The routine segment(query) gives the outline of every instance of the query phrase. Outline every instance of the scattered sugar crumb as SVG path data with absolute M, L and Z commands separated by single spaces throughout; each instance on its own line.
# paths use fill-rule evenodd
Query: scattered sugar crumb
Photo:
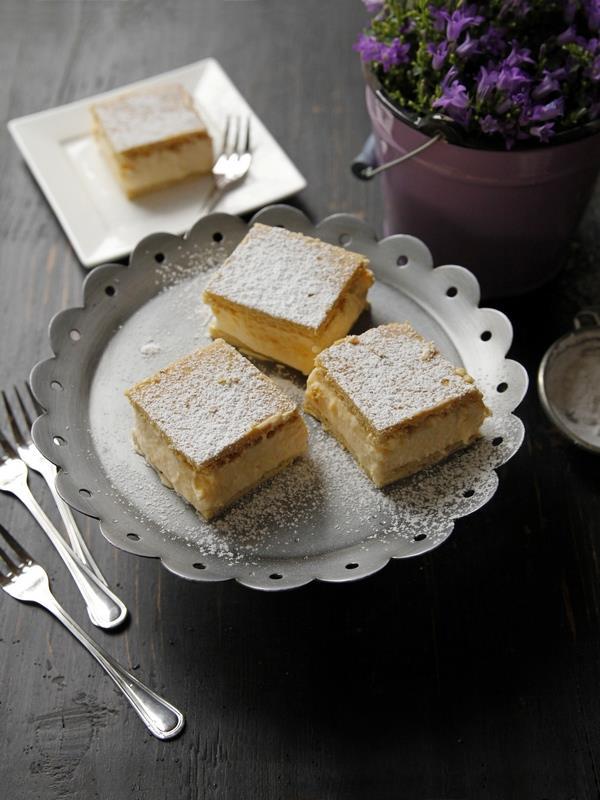
M 157 354 L 161 352 L 161 346 L 153 340 L 149 340 L 140 347 L 140 352 L 145 356 L 152 356 Z

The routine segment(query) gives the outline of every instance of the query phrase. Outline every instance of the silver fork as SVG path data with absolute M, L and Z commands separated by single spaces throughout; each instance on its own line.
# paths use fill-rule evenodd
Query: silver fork
M 126 617 L 127 609 L 119 598 L 87 567 L 79 560 L 39 505 L 29 489 L 27 480 L 28 472 L 27 466 L 0 431 L 0 491 L 12 493 L 25 505 L 49 538 L 74 580 L 86 604 L 88 616 L 94 625 L 109 629 L 118 626 Z
M 42 475 L 50 490 L 68 535 L 70 545 L 75 554 L 106 586 L 107 582 L 90 552 L 84 539 L 78 528 L 70 508 L 60 496 L 56 487 L 57 467 L 42 455 L 31 438 L 32 420 L 16 385 L 13 389 L 26 426 L 25 434 L 16 420 L 15 414 L 4 391 L 0 391 L 6 414 L 18 454 L 28 467 L 36 471 Z M 39 406 L 28 384 L 25 384 L 34 407 L 39 411 Z
M 223 140 L 222 151 L 212 169 L 214 185 L 205 202 L 202 213 L 206 214 L 213 209 L 223 193 L 232 186 L 238 183 L 248 174 L 252 161 L 250 134 L 251 121 L 249 116 L 244 117 L 228 115 Z
M 160 739 L 169 739 L 175 737 L 184 727 L 184 718 L 180 711 L 147 687 L 117 662 L 102 648 L 91 639 L 87 634 L 67 613 L 57 601 L 50 589 L 48 575 L 42 566 L 36 563 L 23 547 L 19 545 L 0 523 L 0 534 L 9 546 L 13 554 L 12 558 L 0 547 L 0 587 L 11 596 L 23 602 L 35 603 L 43 607 L 56 617 L 91 654 L 105 670 L 130 703 L 152 734 Z

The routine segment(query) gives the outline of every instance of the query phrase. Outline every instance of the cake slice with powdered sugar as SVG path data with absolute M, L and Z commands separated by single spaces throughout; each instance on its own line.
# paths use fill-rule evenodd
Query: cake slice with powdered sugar
M 297 405 L 269 378 L 223 340 L 217 341 L 177 361 L 129 389 L 126 394 L 135 411 L 134 445 L 159 474 L 164 483 L 173 488 L 209 520 L 244 494 L 303 454 L 307 445 L 307 429 Z
M 308 379 L 304 409 L 314 416 L 348 449 L 376 486 L 382 487 L 438 461 L 477 438 L 482 422 L 490 414 L 472 377 L 462 368 L 456 368 L 444 358 L 433 343 L 425 340 L 407 323 L 394 323 L 371 329 L 359 336 L 346 337 L 321 353 Z
M 163 84 L 128 92 L 96 103 L 90 109 L 93 121 L 93 133 L 100 148 L 127 196 L 132 198 L 177 182 L 194 175 L 210 173 L 213 165 L 213 149 L 210 135 L 189 93 L 180 84 Z
M 221 337 L 243 350 L 291 366 L 308 375 L 318 353 L 348 332 L 365 307 L 367 291 L 374 281 L 367 257 L 299 233 L 256 223 L 218 271 L 205 290 L 203 299 L 211 307 L 215 320 L 210 330 L 212 336 Z

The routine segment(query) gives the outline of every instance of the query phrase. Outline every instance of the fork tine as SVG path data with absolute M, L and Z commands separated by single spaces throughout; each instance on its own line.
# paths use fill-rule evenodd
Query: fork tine
M 25 442 L 23 436 L 14 416 L 12 408 L 10 405 L 4 390 L 0 390 L 0 392 L 13 438 L 17 445 L 18 446 L 24 446 Z
M 251 119 L 249 115 L 246 119 L 246 139 L 244 153 L 250 153 L 251 143 Z
M 11 582 L 10 569 L 6 565 L 0 556 L 0 588 L 5 586 Z
M 44 413 L 44 409 L 35 396 L 28 381 L 26 381 L 25 384 L 26 387 L 34 408 L 38 415 Z
M 18 390 L 17 386 L 14 386 L 14 392 L 23 417 L 27 426 L 28 430 L 31 431 L 32 425 L 32 421 L 27 408 L 24 403 L 22 398 Z
M 222 150 L 223 154 L 227 155 L 229 154 L 228 143 L 231 126 L 232 115 L 227 115 L 226 125 L 223 137 L 223 143 Z
M 8 457 L 13 458 L 18 458 L 18 455 L 10 443 L 9 443 L 0 430 L 0 460 L 2 456 L 1 449 L 3 449 Z
M 16 574 L 18 573 L 18 568 L 16 564 L 12 561 L 4 550 L 0 547 L 0 562 L 3 561 L 10 574 L 11 573 Z
M 242 150 L 241 151 L 242 145 L 242 130 L 243 126 L 241 116 L 236 117 L 237 126 L 234 152 L 237 154 L 241 154 Z
M 20 560 L 20 566 L 28 562 L 33 562 L 32 558 L 26 550 L 21 546 L 0 522 L 0 534 L 10 546 L 13 552 L 17 555 Z M 0 548 L 0 553 L 6 562 L 8 563 L 6 556 Z

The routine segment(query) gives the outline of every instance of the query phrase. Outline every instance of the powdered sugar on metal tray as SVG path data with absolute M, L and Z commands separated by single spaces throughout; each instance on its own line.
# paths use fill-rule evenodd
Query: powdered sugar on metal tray
M 119 326 L 103 351 L 92 381 L 89 412 L 94 459 L 98 459 L 122 513 L 105 522 L 125 533 L 133 523 L 143 545 L 147 531 L 150 544 L 157 535 L 174 542 L 209 569 L 217 563 L 231 565 L 232 571 L 258 569 L 267 562 L 280 560 L 290 564 L 329 558 L 338 552 L 345 561 L 359 560 L 359 554 L 413 555 L 444 540 L 453 528 L 452 518 L 475 510 L 493 494 L 497 479 L 493 471 L 513 449 L 521 431 L 518 420 L 498 414 L 484 423 L 484 439 L 449 460 L 384 490 L 376 489 L 350 456 L 312 417 L 305 417 L 310 433 L 308 454 L 242 499 L 215 521 L 208 522 L 162 482 L 142 457 L 135 453 L 130 439 L 134 416 L 123 393 L 128 387 L 211 341 L 207 333 L 210 311 L 201 301 L 202 292 L 212 272 L 226 257 L 228 249 L 217 244 L 204 247 L 184 242 L 153 268 L 157 291 Z M 303 401 L 304 382 L 297 373 L 271 364 L 257 363 L 296 404 Z M 157 346 L 144 353 L 143 346 L 150 342 Z
M 571 340 L 558 349 L 547 370 L 546 387 L 548 398 L 555 412 L 560 418 L 567 429 L 588 443 L 596 447 L 600 447 L 600 338 L 589 335 L 581 344 L 573 344 Z

